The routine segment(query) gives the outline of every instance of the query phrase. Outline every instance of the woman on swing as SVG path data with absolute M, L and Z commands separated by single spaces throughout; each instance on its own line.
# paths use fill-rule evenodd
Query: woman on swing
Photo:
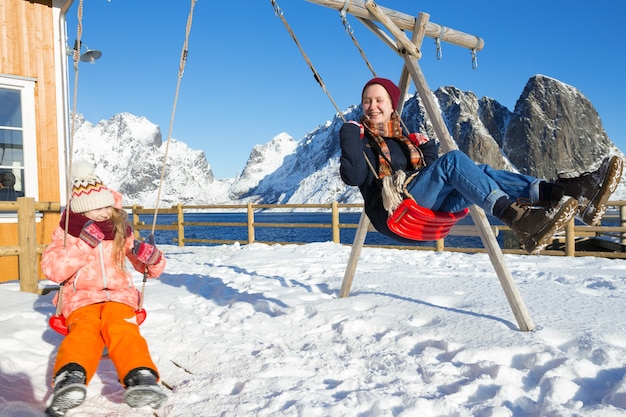
M 407 172 L 406 190 L 420 206 L 436 211 L 457 212 L 475 204 L 511 228 L 524 249 L 530 253 L 538 253 L 550 242 L 553 235 L 564 227 L 575 214 L 586 224 L 597 225 L 605 211 L 608 199 L 621 180 L 623 161 L 618 156 L 607 157 L 596 171 L 573 178 L 559 178 L 552 182 L 503 170 L 497 170 L 487 165 L 477 165 L 466 154 L 456 149 L 439 157 L 435 142 L 419 134 L 404 135 L 400 118 L 396 110 L 400 97 L 400 90 L 392 81 L 382 78 L 373 78 L 365 84 L 362 93 L 363 118 L 359 122 L 349 121 L 340 128 L 340 144 L 341 148 L 340 169 L 341 178 L 348 185 L 358 186 L 365 202 L 365 211 L 375 228 L 383 234 L 399 240 L 405 240 L 388 229 L 387 220 L 393 210 L 383 202 L 385 191 L 381 183 L 390 184 L 384 179 L 402 171 Z M 519 201 L 528 201 L 533 204 L 524 204 Z
M 156 278 L 164 271 L 166 259 L 150 238 L 145 242 L 135 241 L 126 213 L 122 208 L 122 196 L 104 185 L 94 173 L 94 166 L 81 160 L 72 167 L 73 185 L 66 225 L 66 213 L 62 212 L 60 225 L 53 232 L 52 241 L 42 255 L 41 268 L 47 278 L 62 285 L 53 303 L 59 303 L 69 331 L 59 346 L 53 370 L 53 397 L 45 413 L 50 416 L 64 416 L 68 410 L 82 404 L 86 395 L 86 386 L 95 374 L 105 346 L 125 389 L 124 400 L 130 407 L 150 406 L 158 409 L 167 398 L 157 384 L 159 375 L 149 353 L 146 340 L 141 336 L 136 315 L 140 294 L 133 284 L 125 263 L 127 258 L 137 271 L 146 272 L 149 278 Z

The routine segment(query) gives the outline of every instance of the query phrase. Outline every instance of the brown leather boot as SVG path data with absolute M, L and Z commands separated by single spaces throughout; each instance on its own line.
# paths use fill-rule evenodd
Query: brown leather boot
M 562 189 L 564 195 L 576 198 L 578 202 L 578 217 L 586 224 L 593 226 L 599 225 L 606 210 L 606 204 L 610 196 L 616 189 L 621 179 L 623 167 L 623 161 L 621 157 L 615 156 L 605 158 L 599 168 L 593 172 L 587 172 L 572 178 L 567 178 L 562 174 L 554 181 L 554 185 Z
M 553 207 L 534 207 L 530 205 L 523 205 L 516 202 L 512 203 L 503 213 L 501 220 L 513 230 L 523 249 L 532 254 L 538 253 L 546 247 L 550 242 L 554 234 L 563 229 L 570 219 L 575 216 L 578 205 L 577 199 L 565 196 Z

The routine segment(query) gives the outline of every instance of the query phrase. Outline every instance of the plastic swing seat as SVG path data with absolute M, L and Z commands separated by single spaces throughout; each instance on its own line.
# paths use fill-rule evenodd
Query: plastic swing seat
M 49 320 L 49 326 L 58 333 L 64 336 L 68 334 L 69 330 L 66 324 L 65 318 L 62 314 L 56 315 L 51 316 Z M 135 310 L 136 316 L 137 324 L 140 325 L 145 321 L 147 314 L 146 310 L 142 308 Z
M 387 220 L 387 225 L 392 232 L 404 238 L 421 241 L 436 240 L 444 238 L 448 235 L 452 226 L 469 213 L 469 208 L 453 213 L 432 210 L 419 206 L 413 199 L 404 199 Z

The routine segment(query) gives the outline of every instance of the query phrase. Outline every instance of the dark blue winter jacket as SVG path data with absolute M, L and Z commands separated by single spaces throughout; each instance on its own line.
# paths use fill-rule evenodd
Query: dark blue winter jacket
M 371 144 L 372 139 L 366 133 L 363 139 L 360 138 L 360 127 L 352 123 L 345 123 L 340 130 L 340 145 L 341 149 L 340 166 L 340 174 L 342 179 L 346 184 L 359 187 L 365 203 L 365 211 L 372 224 L 380 233 L 400 241 L 408 243 L 412 241 L 400 237 L 391 232 L 387 226 L 388 213 L 383 205 L 381 187 L 377 177 L 370 168 L 365 159 L 363 151 L 376 170 L 378 170 L 378 157 Z M 390 152 L 392 169 L 395 171 L 408 169 L 408 150 L 405 145 L 391 138 L 384 138 Z M 438 158 L 438 150 L 435 141 L 431 140 L 419 146 L 427 166 Z

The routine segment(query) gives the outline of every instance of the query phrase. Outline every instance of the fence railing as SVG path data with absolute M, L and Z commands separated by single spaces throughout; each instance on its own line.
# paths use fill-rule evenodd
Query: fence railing
M 176 236 L 172 241 L 180 246 L 192 243 L 202 244 L 263 243 L 310 243 L 310 240 L 301 242 L 263 241 L 256 240 L 256 229 L 261 228 L 313 228 L 330 229 L 331 240 L 335 243 L 340 243 L 340 230 L 345 229 L 357 229 L 358 223 L 341 223 L 339 214 L 341 210 L 362 210 L 362 204 L 342 204 L 333 202 L 328 204 L 254 204 L 250 203 L 243 205 L 179 205 L 158 210 L 156 215 L 165 214 L 175 215 L 177 220 L 169 224 L 154 224 L 141 221 L 140 216 L 155 215 L 155 209 L 138 206 L 127 207 L 131 212 L 133 227 L 137 234 L 142 230 L 163 230 L 176 231 Z M 542 254 L 561 256 L 592 256 L 616 258 L 626 258 L 626 201 L 610 201 L 610 205 L 617 208 L 617 213 L 605 215 L 604 220 L 613 220 L 616 226 L 596 226 L 576 225 L 573 219 L 564 230 Z M 256 213 L 273 210 L 293 212 L 299 210 L 331 211 L 330 223 L 296 223 L 260 222 L 256 220 Z M 247 239 L 215 239 L 187 238 L 184 231 L 191 227 L 239 227 L 247 229 Z M 233 222 L 218 221 L 202 222 L 187 220 L 186 215 L 190 214 L 224 212 L 246 212 L 247 221 Z M 371 246 L 424 250 L 470 252 L 486 252 L 486 248 L 474 248 L 445 246 L 445 239 L 434 241 L 432 246 L 398 245 L 366 245 Z M 478 229 L 472 224 L 457 224 L 450 230 L 450 236 L 479 236 Z M 524 254 L 514 237 L 506 238 L 503 253 Z M 496 237 L 501 232 L 506 235 L 513 235 L 508 227 L 501 225 L 492 225 L 491 229 Z M 580 249 L 580 242 L 593 240 L 596 250 Z M 370 232 L 377 232 L 371 227 Z M 514 242 L 507 245 L 507 241 Z
M 336 243 L 340 243 L 340 229 L 357 229 L 358 223 L 340 223 L 340 210 L 350 210 L 359 212 L 362 208 L 362 204 L 341 204 L 335 202 L 328 204 L 259 204 L 233 205 L 177 205 L 170 208 L 159 208 L 156 212 L 157 219 L 160 214 L 175 215 L 176 220 L 168 225 L 142 221 L 140 216 L 155 216 L 155 209 L 138 206 L 126 207 L 130 212 L 130 217 L 137 237 L 141 231 L 166 230 L 175 232 L 174 242 L 181 246 L 191 243 L 201 244 L 264 243 L 292 244 L 305 242 L 260 241 L 255 238 L 257 228 L 315 228 L 330 229 L 331 240 Z M 606 215 L 604 219 L 612 217 L 617 226 L 577 226 L 572 220 L 560 236 L 555 237 L 553 245 L 541 253 L 545 255 L 566 256 L 590 256 L 626 259 L 626 201 L 610 201 L 610 205 L 617 208 L 617 214 Z M 14 202 L 0 202 L 0 212 L 17 213 L 17 246 L 0 246 L 0 256 L 17 256 L 19 265 L 20 291 L 38 292 L 39 269 L 38 256 L 42 254 L 47 245 L 36 242 L 36 213 L 54 212 L 59 213 L 61 209 L 60 202 L 36 202 L 31 198 L 23 197 Z M 281 223 L 256 221 L 256 212 L 264 212 L 270 210 L 292 212 L 297 210 L 318 211 L 331 210 L 331 223 Z M 247 239 L 202 239 L 185 237 L 186 228 L 195 227 L 209 228 L 226 226 L 247 228 Z M 208 222 L 187 221 L 186 216 L 192 214 L 213 212 L 246 212 L 246 222 L 226 222 L 222 221 Z M 486 252 L 485 248 L 474 248 L 445 246 L 445 239 L 434 241 L 432 246 L 396 245 L 366 245 L 371 246 L 405 249 L 466 252 Z M 473 225 L 454 225 L 449 236 L 479 236 L 477 228 Z M 597 242 L 605 242 L 605 247 L 596 246 L 597 250 L 580 250 L 580 241 L 604 237 Z M 526 251 L 504 245 L 503 253 L 526 254 Z M 510 230 L 505 226 L 492 226 L 492 231 L 496 236 L 501 232 L 510 234 Z

